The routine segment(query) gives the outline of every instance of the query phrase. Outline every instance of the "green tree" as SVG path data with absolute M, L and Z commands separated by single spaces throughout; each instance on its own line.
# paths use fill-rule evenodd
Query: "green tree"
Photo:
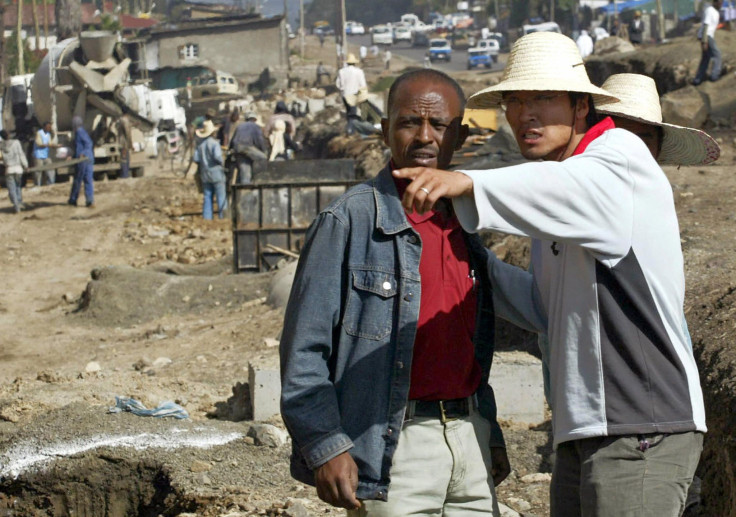
M 14 30 L 11 36 L 5 39 L 4 50 L 7 54 L 8 75 L 19 75 L 19 67 L 17 47 L 17 32 Z M 23 40 L 24 52 L 23 51 L 24 73 L 35 73 L 40 64 L 41 60 L 37 53 L 32 51 L 28 45 L 27 40 Z
M 117 32 L 122 29 L 122 24 L 117 16 L 112 15 L 108 13 L 104 13 L 101 15 L 100 30 L 106 31 Z

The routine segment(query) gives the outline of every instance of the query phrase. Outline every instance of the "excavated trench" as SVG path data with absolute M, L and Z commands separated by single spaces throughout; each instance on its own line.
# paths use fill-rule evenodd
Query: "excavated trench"
M 44 472 L 20 476 L 12 480 L 4 480 L 0 485 L 0 515 L 29 516 L 43 515 L 56 516 L 113 517 L 137 516 L 146 517 L 167 516 L 196 510 L 196 503 L 180 495 L 172 487 L 168 473 L 161 465 L 147 460 L 131 461 L 111 456 L 87 454 L 60 460 Z

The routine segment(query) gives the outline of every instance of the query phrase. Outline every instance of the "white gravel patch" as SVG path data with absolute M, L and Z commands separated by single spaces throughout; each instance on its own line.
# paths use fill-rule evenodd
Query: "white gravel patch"
M 173 428 L 170 434 L 164 435 L 160 434 L 144 433 L 132 435 L 103 435 L 47 444 L 32 442 L 22 443 L 14 446 L 0 457 L 0 477 L 15 479 L 20 475 L 31 469 L 42 469 L 56 459 L 76 455 L 93 449 L 105 447 L 126 447 L 138 450 L 142 450 L 150 448 L 173 449 L 186 447 L 193 448 L 208 448 L 228 443 L 243 437 L 243 433 L 220 433 L 204 429 L 187 430 Z

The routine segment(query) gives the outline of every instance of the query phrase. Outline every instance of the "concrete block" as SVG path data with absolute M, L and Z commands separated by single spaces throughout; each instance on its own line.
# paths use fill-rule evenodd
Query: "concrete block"
M 281 387 L 278 367 L 268 368 L 262 365 L 249 363 L 249 386 L 250 396 L 253 412 L 253 420 L 258 421 L 264 421 L 280 413 L 280 408 L 279 404 Z
M 489 382 L 494 390 L 498 411 L 498 418 L 519 424 L 538 425 L 545 421 L 545 404 L 543 378 L 541 361 L 532 355 L 522 352 L 496 352 L 494 356 Z
M 269 293 L 267 299 L 267 304 L 273 308 L 278 309 L 284 309 L 287 305 L 297 266 L 297 262 L 295 261 L 279 269 L 273 277 L 269 287 Z

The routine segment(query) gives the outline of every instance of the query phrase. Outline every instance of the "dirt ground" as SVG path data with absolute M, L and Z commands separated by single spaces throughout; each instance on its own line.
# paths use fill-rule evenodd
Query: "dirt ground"
M 151 163 L 144 177 L 95 183 L 95 209 L 66 206 L 69 183 L 23 190 L 27 211 L 14 215 L 4 189 L 0 194 L 0 260 L 4 282 L 0 302 L 0 515 L 88 515 L 93 516 L 156 515 L 342 515 L 317 500 L 314 490 L 290 479 L 288 469 L 289 444 L 268 448 L 252 436 L 247 390 L 249 362 L 275 365 L 282 314 L 265 304 L 271 273 L 232 275 L 231 222 L 201 220 L 201 199 L 192 180 Z M 734 423 L 733 399 L 735 354 L 733 346 L 736 281 L 734 229 L 736 222 L 735 131 L 716 132 L 724 152 L 718 163 L 705 167 L 668 168 L 680 219 L 688 287 L 686 309 L 705 387 L 710 430 L 699 474 L 703 481 L 703 515 L 736 515 L 736 452 L 730 432 Z M 551 446 L 548 422 L 532 430 L 504 424 L 513 473 L 498 489 L 499 500 L 527 517 L 547 517 Z M 182 421 L 107 413 L 117 396 L 136 398 L 150 408 L 168 399 L 185 407 L 191 417 Z M 519 349 L 511 337 L 499 349 Z M 283 429 L 278 416 L 269 422 Z

